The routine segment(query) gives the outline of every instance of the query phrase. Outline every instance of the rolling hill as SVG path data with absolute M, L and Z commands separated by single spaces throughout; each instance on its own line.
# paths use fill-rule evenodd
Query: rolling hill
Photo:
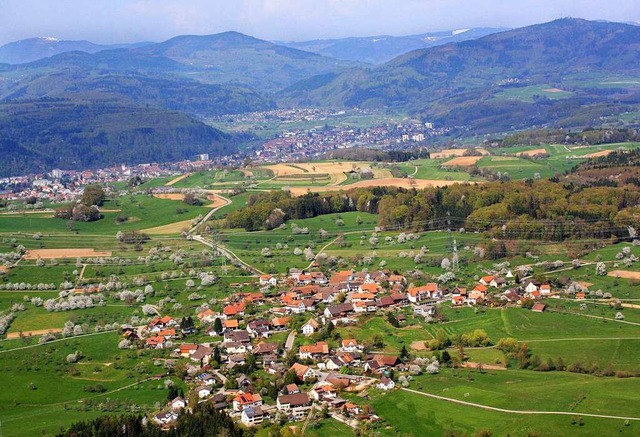
M 227 154 L 235 151 L 230 136 L 181 113 L 155 109 L 67 101 L 60 99 L 41 99 L 39 100 L 0 104 L 0 176 L 18 175 L 49 170 L 53 168 L 78 169 L 128 163 L 160 162 L 180 160 L 190 158 L 199 153 Z
M 83 40 L 76 41 L 68 40 L 60 40 L 56 38 L 48 37 L 36 37 L 17 41 L 6 44 L 0 47 L 0 63 L 15 64 L 29 63 L 37 60 L 57 55 L 65 52 L 78 51 L 89 53 L 95 53 L 104 50 L 122 48 L 131 48 L 140 47 L 150 43 L 145 42 L 129 44 L 102 45 Z
M 339 59 L 375 64 L 380 64 L 411 51 L 457 42 L 480 38 L 487 35 L 507 30 L 502 28 L 472 28 L 404 36 L 379 35 L 368 37 L 355 37 L 336 39 L 315 40 L 295 42 L 276 42 L 278 44 Z
M 410 52 L 374 69 L 361 69 L 307 79 L 283 91 L 280 101 L 295 105 L 320 105 L 342 107 L 390 107 L 403 108 L 440 122 L 468 127 L 499 130 L 531 126 L 570 118 L 590 105 L 601 105 L 612 102 L 634 105 L 640 103 L 640 91 L 637 86 L 603 86 L 619 77 L 636 77 L 640 72 L 640 27 L 624 24 L 596 22 L 577 19 L 562 19 L 547 23 L 490 35 L 479 39 Z M 539 86 L 537 94 L 533 94 L 530 102 L 525 99 L 502 98 L 500 93 L 508 90 Z M 494 126 L 486 126 L 492 122 L 499 122 Z

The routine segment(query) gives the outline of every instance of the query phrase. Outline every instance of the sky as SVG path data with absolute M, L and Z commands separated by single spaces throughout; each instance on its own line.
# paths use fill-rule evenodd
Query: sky
M 210 34 L 233 30 L 267 40 L 292 41 L 353 36 L 402 35 L 476 27 L 519 27 L 566 17 L 628 22 L 640 22 L 640 0 L 0 0 L 0 44 L 36 36 L 75 40 L 84 39 L 98 43 L 119 43 L 149 41 L 162 41 L 177 35 L 192 34 Z

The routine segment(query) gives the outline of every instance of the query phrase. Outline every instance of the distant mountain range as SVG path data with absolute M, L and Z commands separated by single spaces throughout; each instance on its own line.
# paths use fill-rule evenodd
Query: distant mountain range
M 548 23 L 486 35 L 480 38 L 413 50 L 376 67 L 359 61 L 367 57 L 372 61 L 388 56 L 392 47 L 404 50 L 409 47 L 391 37 L 390 42 L 356 39 L 304 43 L 306 48 L 352 59 L 342 60 L 268 42 L 235 32 L 204 36 L 182 36 L 160 43 L 96 51 L 98 46 L 79 41 L 74 50 L 16 65 L 0 64 L 0 156 L 13 157 L 10 165 L 0 163 L 0 175 L 33 168 L 43 169 L 63 156 L 68 168 L 100 163 L 100 147 L 117 148 L 128 142 L 134 147 L 121 153 L 122 159 L 143 160 L 155 154 L 162 158 L 181 157 L 205 148 L 233 151 L 222 132 L 206 129 L 197 117 L 268 110 L 278 107 L 358 107 L 400 110 L 451 129 L 452 136 L 465 136 L 547 126 L 582 127 L 599 125 L 603 116 L 640 110 L 640 26 L 575 19 L 562 19 Z M 498 29 L 473 29 L 440 35 L 407 37 L 422 44 L 437 44 L 449 38 L 467 38 Z M 25 40 L 25 46 L 38 47 L 44 43 L 40 40 Z M 382 42 L 385 49 L 372 54 L 371 46 Z M 146 112 L 155 114 L 153 123 L 145 116 Z M 113 120 L 126 121 L 124 130 Z M 35 58 L 36 48 L 24 51 Z M 90 159 L 84 159 L 85 150 L 92 150 Z M 55 144 L 55 148 L 39 148 L 44 144 Z M 20 163 L 22 153 L 31 158 Z M 163 155 L 162 146 L 172 151 Z M 59 50 L 63 45 L 50 41 Z M 363 47 L 357 59 L 358 45 Z
M 577 124 L 589 123 L 601 115 L 601 106 L 616 102 L 622 108 L 640 103 L 640 88 L 631 81 L 611 79 L 616 77 L 637 78 L 640 73 L 640 27 L 626 24 L 595 22 L 577 19 L 560 19 L 552 22 L 489 35 L 479 39 L 413 51 L 375 68 L 350 70 L 345 72 L 316 76 L 284 90 L 277 98 L 282 104 L 308 106 L 401 108 L 442 124 L 463 126 L 473 132 L 494 132 L 535 126 L 570 118 Z M 586 113 L 597 107 L 591 119 L 575 118 L 578 113 Z M 535 90 L 530 102 L 523 97 Z
M 379 64 L 389 61 L 394 58 L 414 50 L 428 48 L 446 44 L 480 38 L 487 35 L 508 30 L 507 28 L 471 28 L 404 36 L 397 36 L 381 35 L 369 37 L 353 37 L 338 39 L 330 39 L 293 42 L 275 42 L 278 44 L 339 59 L 374 64 Z
M 78 41 L 62 40 L 51 37 L 36 37 L 13 42 L 0 46 L 0 63 L 15 64 L 19 64 L 31 62 L 48 57 L 67 52 L 74 51 L 79 51 L 89 53 L 95 53 L 104 50 L 123 48 L 134 48 L 146 45 L 151 43 L 145 42 L 126 44 L 102 45 L 82 40 Z

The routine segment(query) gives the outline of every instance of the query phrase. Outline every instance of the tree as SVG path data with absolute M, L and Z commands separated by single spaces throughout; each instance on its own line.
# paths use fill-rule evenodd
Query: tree
M 442 354 L 442 360 L 443 364 L 447 365 L 451 363 L 451 357 L 448 351 L 446 350 L 444 350 Z
M 285 385 L 292 384 L 297 384 L 301 383 L 300 379 L 298 377 L 297 373 L 292 369 L 291 369 L 285 373 L 284 378 L 284 383 Z
M 405 345 L 403 345 L 400 352 L 400 358 L 405 359 L 406 359 L 409 357 L 409 353 Z
M 98 185 L 89 185 L 84 188 L 84 191 L 80 203 L 86 206 L 93 206 L 91 205 L 102 206 L 106 198 L 106 195 L 103 188 Z
M 399 327 L 399 323 L 397 319 L 393 313 L 388 313 L 387 317 L 387 321 L 394 327 L 397 328 Z
M 213 328 L 216 333 L 216 334 L 220 335 L 222 333 L 223 329 L 223 327 L 222 322 L 220 318 L 216 318 L 214 322 L 214 324 Z

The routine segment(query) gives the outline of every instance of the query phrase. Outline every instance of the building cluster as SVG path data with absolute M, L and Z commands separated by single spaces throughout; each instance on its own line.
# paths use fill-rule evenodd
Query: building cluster
M 358 392 L 375 386 L 381 390 L 393 390 L 396 384 L 393 377 L 410 371 L 411 363 L 403 353 L 399 356 L 373 351 L 374 345 L 357 340 L 333 335 L 335 329 L 355 324 L 363 314 L 375 314 L 396 320 L 398 327 L 406 323 L 406 314 L 428 322 L 436 319 L 438 303 L 450 303 L 454 306 L 468 305 L 521 304 L 527 299 L 533 302 L 532 311 L 544 311 L 543 298 L 554 295 L 551 286 L 531 279 L 520 281 L 509 271 L 502 275 L 482 276 L 473 287 L 446 288 L 437 282 L 415 286 L 403 275 L 384 270 L 370 272 L 349 270 L 335 272 L 328 276 L 321 272 L 307 272 L 291 268 L 286 278 L 263 274 L 255 285 L 260 291 L 238 292 L 230 296 L 219 309 L 200 308 L 196 315 L 201 334 L 208 334 L 212 340 L 201 343 L 182 343 L 183 335 L 191 333 L 169 316 L 156 317 L 141 329 L 123 326 L 123 335 L 150 349 L 169 349 L 174 359 L 187 358 L 186 377 L 194 400 L 212 403 L 246 425 L 258 425 L 266 420 L 293 421 L 306 418 L 314 406 L 326 409 L 339 420 L 350 424 L 378 419 L 371 411 L 366 412 L 340 395 L 345 392 Z M 267 398 L 255 385 L 255 370 L 286 380 L 277 393 Z M 156 422 L 169 425 L 187 405 L 184 398 L 172 400 L 165 410 L 156 416 Z

